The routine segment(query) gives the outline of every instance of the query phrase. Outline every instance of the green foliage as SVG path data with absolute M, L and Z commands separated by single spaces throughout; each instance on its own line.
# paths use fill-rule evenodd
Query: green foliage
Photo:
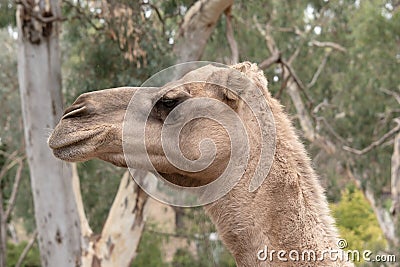
M 345 249 L 362 251 L 365 250 L 370 250 L 376 254 L 380 251 L 385 251 L 387 244 L 374 213 L 368 202 L 361 191 L 357 189 L 354 185 L 351 185 L 342 192 L 342 200 L 337 204 L 332 204 L 331 206 L 333 214 L 336 219 L 341 236 L 343 238 L 348 242 L 348 247 Z
M 162 9 L 165 16 L 172 16 L 177 13 L 180 14 L 181 12 L 180 10 L 181 6 L 187 7 L 188 8 L 196 2 L 195 0 L 172 0 L 170 1 L 153 1 L 157 3 L 157 4 L 160 3 L 161 9 Z
M 6 162 L 6 159 L 3 153 L 5 153 L 7 151 L 7 147 L 6 144 L 4 144 L 0 142 L 0 152 L 4 152 L 2 153 L 0 153 L 0 168 L 1 170 L 4 166 Z
M 338 3 L 332 5 L 335 11 L 347 10 L 342 13 L 335 13 L 335 23 L 331 27 L 335 26 L 338 31 L 322 33 L 323 37 L 331 39 L 341 43 L 348 48 L 347 54 L 339 55 L 331 58 L 323 74 L 328 79 L 326 86 L 331 97 L 331 103 L 338 108 L 327 110 L 322 114 L 333 124 L 338 134 L 345 138 L 350 146 L 360 148 L 366 147 L 393 127 L 392 119 L 399 114 L 390 112 L 398 105 L 393 98 L 383 93 L 381 89 L 398 90 L 398 76 L 396 72 L 399 66 L 398 56 L 399 52 L 397 42 L 400 38 L 399 24 L 400 18 L 398 12 L 394 12 L 392 17 L 388 18 L 382 15 L 382 7 L 385 1 L 361 1 L 359 8 L 354 5 L 350 8 L 345 7 Z M 368 154 L 358 158 L 353 166 L 355 171 L 364 177 L 368 177 L 368 186 L 372 188 L 377 196 L 381 194 L 383 187 L 389 183 L 390 168 L 381 166 L 390 166 L 391 147 L 377 149 Z M 344 114 L 341 118 L 335 118 L 338 113 Z M 339 35 L 338 30 L 348 33 Z
M 9 191 L 7 185 L 7 178 L 9 177 L 5 177 L 5 179 L 1 179 L 0 181 L 0 185 L 1 195 L 3 199 L 2 200 L 3 203 L 6 202 L 9 196 Z M 1 153 L 0 156 L 0 170 L 1 170 L 5 167 L 6 161 L 6 157 Z M 7 146 L 4 144 L 0 143 L 0 152 L 7 153 L 6 152 L 7 150 Z
M 163 258 L 161 250 L 161 247 L 163 239 L 162 237 L 153 232 L 147 231 L 145 230 L 142 234 L 141 240 L 140 244 L 138 248 L 138 253 L 131 266 L 132 267 L 140 267 L 144 266 L 149 267 L 167 267 L 168 265 L 163 262 Z
M 228 267 L 232 267 L 236 266 L 235 260 L 233 258 L 222 246 L 220 243 L 218 247 L 223 249 L 217 249 L 215 254 L 214 261 L 210 258 L 210 255 L 199 255 L 196 259 L 188 250 L 182 249 L 178 249 L 175 254 L 171 263 L 171 266 L 176 267 L 196 267 L 211 266 Z M 214 263 L 216 257 L 218 260 Z
M 191 266 L 197 267 L 208 267 L 219 266 L 223 267 L 236 266 L 234 259 L 219 240 L 213 240 L 209 237 L 211 233 L 216 233 L 215 227 L 208 216 L 205 213 L 203 208 L 193 208 L 185 210 L 184 223 L 185 227 L 181 229 L 178 229 L 178 233 L 184 236 L 188 236 L 191 242 L 195 242 L 197 255 L 193 256 L 188 250 L 178 250 L 174 256 L 173 264 L 171 265 L 175 266 L 174 261 L 177 265 L 186 266 L 191 260 Z
M 202 238 L 188 239 L 188 242 L 195 242 L 197 248 L 196 255 L 193 255 L 188 249 L 184 248 L 177 249 L 170 263 L 165 263 L 163 255 L 162 246 L 170 241 L 167 235 L 158 234 L 158 227 L 154 224 L 148 223 L 145 230 L 142 235 L 136 257 L 130 267 L 137 267 L 141 266 L 152 267 L 211 267 L 215 266 L 224 267 L 234 267 L 236 264 L 233 258 L 226 250 L 220 241 L 216 241 L 206 240 Z
M 68 24 L 64 24 L 64 32 L 62 36 L 63 54 L 64 91 L 67 97 L 68 104 L 80 93 L 117 86 L 139 86 L 153 74 L 172 64 L 173 60 L 172 46 L 166 42 L 177 27 L 176 16 L 180 15 L 178 5 L 182 4 L 181 1 L 163 1 L 161 5 L 167 11 L 160 11 L 162 16 L 168 17 L 162 25 L 156 13 L 153 9 L 149 18 L 144 17 L 144 7 L 137 7 L 138 1 L 127 1 L 123 3 L 134 12 L 134 16 L 121 16 L 117 18 L 103 18 L 99 16 L 91 22 L 99 25 L 102 29 L 95 29 L 92 24 L 73 18 Z M 74 10 L 66 7 L 63 10 L 66 16 L 74 17 Z M 132 25 L 140 30 L 129 31 L 126 25 Z M 96 17 L 87 7 L 85 11 L 89 17 Z M 98 24 L 101 20 L 106 22 Z
M 16 15 L 15 17 L 16 11 L 16 5 L 14 1 L 12 0 L 2 0 L 0 3 L 0 29 L 9 26 L 15 26 L 16 22 Z
M 23 225 L 27 233 L 32 233 L 36 229 L 36 225 L 34 213 L 34 207 L 32 194 L 30 181 L 29 177 L 30 177 L 29 171 L 28 164 L 26 163 L 23 170 L 22 177 L 18 194 L 15 207 L 14 208 L 14 212 L 13 217 L 22 219 Z
M 17 244 L 8 243 L 7 246 L 7 267 L 11 267 L 15 266 L 18 261 L 19 258 L 27 244 L 28 243 L 24 241 L 16 245 Z M 27 255 L 21 266 L 24 267 L 40 267 L 41 265 L 39 250 L 38 246 L 35 244 L 30 250 Z
M 21 146 L 22 132 L 22 120 L 20 115 L 21 111 L 20 106 L 20 100 L 18 92 L 18 82 L 16 77 L 17 69 L 17 52 L 16 48 L 17 44 L 16 40 L 10 35 L 8 29 L 0 28 L 0 66 L 1 70 L 0 75 L 0 97 L 1 101 L 0 124 L 0 133 L 1 143 L 6 144 L 10 153 L 14 152 L 16 150 Z
M 172 262 L 171 261 L 172 266 L 177 267 L 193 267 L 197 265 L 194 265 L 195 259 L 191 253 L 187 250 L 183 249 L 178 249 L 174 255 Z

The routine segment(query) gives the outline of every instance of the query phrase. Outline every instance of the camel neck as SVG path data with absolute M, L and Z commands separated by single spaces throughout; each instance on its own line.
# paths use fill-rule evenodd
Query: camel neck
M 216 226 L 220 237 L 237 261 L 238 266 L 268 266 L 257 257 L 267 257 L 271 260 L 269 252 L 282 250 L 287 251 L 295 250 L 300 251 L 310 249 L 317 251 L 335 247 L 337 235 L 336 230 L 332 225 L 333 221 L 329 215 L 326 200 L 313 197 L 313 192 L 305 191 L 299 180 L 292 184 L 270 184 L 270 188 L 261 188 L 256 192 L 252 193 L 240 191 L 248 186 L 239 189 L 235 188 L 222 199 L 206 207 L 207 212 Z M 273 266 L 285 266 L 284 263 Z M 265 251 L 260 254 L 260 249 Z
M 268 175 L 260 188 L 253 192 L 248 192 L 251 173 L 246 173 L 239 182 L 229 193 L 219 200 L 205 207 L 206 211 L 216 226 L 220 237 L 237 261 L 238 266 L 270 266 L 256 258 L 260 250 L 267 248 L 276 251 L 283 250 L 288 251 L 295 250 L 299 251 L 310 249 L 319 251 L 330 248 L 336 248 L 337 232 L 333 225 L 334 221 L 329 214 L 328 205 L 321 186 L 303 146 L 292 133 L 279 132 L 277 138 L 277 144 L 274 162 Z M 284 262 L 276 266 L 285 266 Z M 287 127 L 288 131 L 292 131 L 291 127 Z M 289 134 L 293 139 L 287 138 Z

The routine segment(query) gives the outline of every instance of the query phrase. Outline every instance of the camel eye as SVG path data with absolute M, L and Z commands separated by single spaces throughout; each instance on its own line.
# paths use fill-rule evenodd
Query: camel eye
M 173 108 L 179 104 L 179 100 L 178 99 L 174 99 L 162 98 L 160 101 L 161 105 L 168 109 L 172 109 Z

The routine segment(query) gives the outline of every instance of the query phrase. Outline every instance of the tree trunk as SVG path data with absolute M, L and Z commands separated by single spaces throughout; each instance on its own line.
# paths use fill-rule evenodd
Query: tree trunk
M 49 130 L 55 126 L 61 115 L 62 108 L 61 85 L 60 52 L 58 36 L 61 24 L 56 20 L 60 18 L 60 9 L 58 0 L 40 0 L 38 1 L 22 1 L 17 10 L 17 21 L 19 41 L 18 54 L 18 76 L 21 98 L 27 159 L 29 164 L 32 190 L 35 209 L 35 215 L 42 265 L 47 266 L 79 266 L 81 253 L 80 234 L 80 224 L 75 200 L 72 187 L 72 174 L 70 165 L 56 159 L 47 145 L 46 135 Z
M 312 121 L 304 104 L 299 91 L 296 84 L 293 80 L 293 79 L 289 77 L 288 78 L 289 74 L 287 74 L 287 76 L 282 78 L 285 80 L 289 78 L 289 80 L 287 84 L 287 91 L 292 100 L 293 103 L 297 113 L 299 119 L 300 125 L 303 131 L 303 135 L 305 139 L 309 140 L 310 142 L 314 142 L 316 138 L 316 135 Z M 285 69 L 285 73 L 288 73 L 288 69 Z
M 136 255 L 136 251 L 139 243 L 145 222 L 145 209 L 147 205 L 148 195 L 143 191 L 139 187 L 133 180 L 127 170 L 122 179 L 120 185 L 109 214 L 100 236 L 96 237 L 92 236 L 86 239 L 88 242 L 84 249 L 82 260 L 83 266 L 110 267 L 128 267 Z M 135 174 L 139 179 L 146 179 L 138 176 L 146 176 L 148 172 L 136 171 Z
M 287 85 L 287 91 L 289 96 L 290 96 L 296 110 L 301 127 L 303 131 L 303 137 L 312 143 L 323 149 L 329 154 L 333 154 L 335 152 L 335 148 L 334 144 L 327 139 L 315 132 L 311 117 L 308 112 L 305 106 L 301 97 L 299 88 L 293 79 L 287 76 L 283 77 L 284 81 L 289 78 Z M 285 73 L 289 73 L 288 69 L 285 69 Z
M 233 4 L 233 0 L 199 0 L 189 9 L 185 15 L 180 31 L 179 37 L 176 45 L 174 49 L 178 62 L 184 62 L 200 60 L 207 42 L 219 18 L 223 12 Z
M 363 191 L 363 192 L 366 198 L 369 202 L 375 214 L 378 221 L 378 223 L 384 235 L 389 242 L 396 245 L 398 241 L 396 240 L 398 239 L 395 232 L 395 225 L 389 213 L 384 207 L 380 206 L 375 203 L 375 199 L 372 192 L 367 189 Z
M 400 228 L 400 214 L 400 132 L 394 137 L 394 150 L 392 155 L 391 164 L 391 183 L 392 205 L 391 212 L 394 216 L 394 220 L 397 232 Z M 394 245 L 399 246 L 400 244 L 399 238 L 400 234 L 398 231 L 397 234 L 397 238 Z
M 4 217 L 3 197 L 1 185 L 0 188 L 0 267 L 6 267 L 6 244 L 7 240 L 6 238 L 7 234 L 6 229 L 6 221 Z

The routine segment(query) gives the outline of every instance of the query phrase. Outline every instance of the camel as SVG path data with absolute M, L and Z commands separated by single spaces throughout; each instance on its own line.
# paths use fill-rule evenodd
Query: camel
M 161 145 L 160 134 L 163 121 L 175 106 L 189 98 L 206 97 L 223 102 L 235 111 L 242 120 L 248 122 L 247 129 L 249 133 L 250 148 L 248 165 L 239 181 L 226 195 L 204 207 L 206 212 L 216 226 L 219 236 L 240 267 L 269 266 L 354 266 L 347 258 L 338 256 L 342 252 L 338 246 L 339 236 L 330 213 L 324 192 L 305 149 L 298 136 L 288 116 L 284 111 L 279 101 L 273 98 L 267 88 L 268 83 L 263 73 L 256 65 L 249 62 L 244 62 L 222 69 L 212 66 L 207 66 L 194 70 L 183 77 L 207 76 L 210 80 L 215 79 L 230 85 L 236 77 L 229 72 L 238 71 L 252 82 L 262 91 L 272 113 L 276 129 L 276 146 L 272 165 L 266 178 L 258 189 L 251 193 L 248 189 L 258 159 L 255 155 L 259 149 L 259 135 L 254 121 L 249 117 L 250 113 L 241 102 L 241 98 L 222 87 L 196 83 L 176 87 L 171 90 L 166 90 L 167 84 L 157 89 L 163 95 L 155 105 L 149 116 L 146 126 L 146 146 L 149 158 L 157 172 L 172 183 L 188 187 L 202 186 L 215 180 L 226 166 L 230 155 L 229 138 L 226 132 L 214 122 L 205 118 L 199 119 L 181 130 L 179 148 L 188 159 L 194 160 L 200 156 L 197 144 L 206 137 L 214 141 L 217 152 L 213 162 L 204 170 L 193 172 L 179 170 L 167 161 Z M 122 125 L 127 107 L 132 96 L 139 88 L 123 87 L 92 92 L 81 94 L 72 105 L 66 109 L 63 116 L 49 138 L 48 143 L 56 157 L 65 161 L 75 162 L 98 158 L 118 166 L 128 167 L 123 151 Z

